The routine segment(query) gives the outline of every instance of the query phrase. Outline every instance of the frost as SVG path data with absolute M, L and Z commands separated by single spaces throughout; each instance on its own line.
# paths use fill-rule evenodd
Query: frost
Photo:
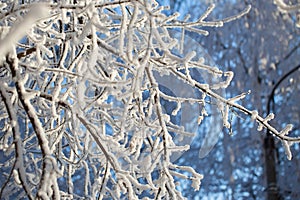
M 291 160 L 292 158 L 292 154 L 290 148 L 291 144 L 288 144 L 290 143 L 286 141 L 282 141 L 282 144 L 285 150 L 286 155 L 288 160 Z
M 14 179 L 17 184 L 20 185 L 21 185 L 21 183 L 18 172 L 15 168 L 13 171 L 13 173 Z
M 218 119 L 212 122 L 212 129 L 206 129 L 209 133 L 204 141 L 211 141 L 204 147 L 210 148 L 217 138 L 215 134 L 224 127 L 231 129 L 231 112 L 240 112 L 250 116 L 262 127 L 267 128 L 280 139 L 285 147 L 290 146 L 288 133 L 293 128 L 289 125 L 279 132 L 268 123 L 275 116 L 271 114 L 264 119 L 255 111 L 251 111 L 238 103 L 250 92 L 228 98 L 222 90 L 228 87 L 234 75 L 231 71 L 223 71 L 209 61 L 201 48 L 190 40 L 189 36 L 195 33 L 208 35 L 211 27 L 217 27 L 243 16 L 251 9 L 249 5 L 242 12 L 224 19 L 210 20 L 215 5 L 210 6 L 198 19 L 191 16 L 180 17 L 178 12 L 167 16 L 164 8 L 155 1 L 76 1 L 50 2 L 32 7 L 30 1 L 11 1 L 1 5 L 6 10 L 1 15 L 1 35 L 0 48 L 1 66 L 0 90 L 1 94 L 1 131 L 5 134 L 1 137 L 0 146 L 9 160 L 15 161 L 14 169 L 6 184 L 12 192 L 6 198 L 12 198 L 20 194 L 29 199 L 80 199 L 84 198 L 115 199 L 139 199 L 144 195 L 160 199 L 183 199 L 177 182 L 184 178 L 195 191 L 199 190 L 203 176 L 191 167 L 174 165 L 175 160 L 190 148 L 190 142 L 198 132 L 193 127 L 210 118 Z M 11 167 L 11 162 L 2 166 Z M 289 148 L 286 155 L 291 158 Z M 187 93 L 189 88 L 194 95 Z M 171 76 L 176 81 L 169 81 Z
M 198 178 L 192 178 L 192 186 L 196 192 L 197 191 L 200 189 L 201 180 Z
M 229 118 L 228 119 L 229 111 L 229 106 L 224 106 L 224 110 L 222 110 L 223 120 L 223 126 L 229 129 L 231 126 L 228 120 Z
M 295 11 L 300 9 L 300 4 L 291 5 L 287 5 L 284 1 L 280 0 L 274 0 L 274 2 L 279 8 L 282 12 L 290 12 Z
M 180 102 L 178 103 L 177 104 L 176 110 L 175 108 L 172 112 L 172 115 L 175 115 L 173 116 L 177 115 L 178 112 L 181 108 L 181 103 Z
M 279 134 L 285 136 L 283 135 L 288 135 L 289 132 L 293 129 L 293 125 L 291 124 L 290 124 L 286 125 L 286 127 L 282 130 L 281 130 Z
M 199 126 L 204 118 L 204 116 L 199 116 L 197 122 L 197 123 Z
M 277 68 L 275 64 L 276 63 L 270 63 L 270 67 L 272 70 L 276 70 Z
M 48 11 L 48 8 L 44 6 L 41 5 L 37 7 L 34 6 L 24 19 L 20 22 L 15 24 L 14 26 L 9 29 L 8 33 L 7 30 L 2 28 L 1 35 L 2 40 L 0 40 L 0 46 L 2 47 L 0 50 L 0 58 L 7 54 L 6 53 L 10 52 L 13 46 L 22 38 L 35 22 L 37 20 L 47 15 Z M 4 39 L 3 34 L 6 35 Z
M 274 113 L 272 113 L 268 114 L 268 115 L 265 119 L 265 121 L 269 121 L 273 119 L 274 119 L 275 116 Z
M 185 62 L 189 62 L 190 61 L 196 56 L 196 52 L 194 51 L 192 51 L 188 53 L 185 58 Z
M 251 93 L 250 89 L 247 93 L 243 93 L 234 97 L 230 98 L 229 101 L 233 102 L 241 100 L 245 98 L 246 96 L 247 95 Z
M 264 127 L 264 123 L 267 123 L 273 119 L 274 119 L 275 116 L 274 113 L 272 113 L 268 114 L 268 115 L 264 120 L 263 118 L 263 123 L 259 123 L 259 125 L 257 129 L 258 131 L 262 131 Z
M 254 110 L 253 112 L 252 110 L 251 116 L 251 120 L 254 121 L 255 121 L 258 115 L 258 111 Z
M 257 127 L 257 131 L 262 131 L 264 126 L 262 125 L 264 124 L 259 124 L 258 129 Z

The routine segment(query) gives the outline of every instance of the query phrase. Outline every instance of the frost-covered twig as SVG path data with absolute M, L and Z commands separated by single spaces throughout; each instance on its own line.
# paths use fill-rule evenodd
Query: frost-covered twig
M 90 127 L 86 121 L 85 121 L 83 117 L 82 117 L 77 114 L 76 116 L 87 129 L 92 136 L 95 141 L 107 159 L 108 161 L 111 165 L 115 171 L 120 171 L 120 169 L 116 164 L 115 159 L 111 159 L 113 158 L 111 157 L 106 149 L 99 139 L 99 135 L 98 137 Z
M 300 17 L 299 13 L 300 9 L 300 3 L 290 4 L 291 5 L 286 4 L 283 0 L 274 0 L 274 4 L 276 4 L 278 8 L 278 10 L 284 13 L 296 13 L 296 25 L 299 29 L 300 25 Z
M 227 23 L 237 19 L 240 18 L 245 15 L 250 11 L 251 7 L 250 5 L 237 15 L 228 17 L 228 18 L 223 19 L 214 21 L 204 21 L 213 10 L 215 6 L 216 5 L 211 5 L 204 14 L 199 17 L 199 19 L 194 22 L 190 22 L 180 21 L 176 20 L 177 15 L 170 23 L 170 19 L 159 25 L 168 28 L 178 28 L 176 27 L 182 28 L 186 30 L 200 34 L 206 35 L 206 37 L 209 33 L 209 32 L 197 27 L 205 27 L 209 26 L 216 27 L 220 27 L 224 25 L 224 23 Z
M 0 93 L 2 100 L 3 100 L 6 107 L 7 113 L 8 111 L 10 121 L 10 125 L 12 128 L 16 157 L 16 159 L 14 165 L 12 169 L 18 171 L 16 175 L 18 177 L 19 183 L 16 184 L 21 184 L 25 191 L 27 196 L 29 199 L 33 199 L 26 176 L 26 173 L 24 165 L 25 164 L 23 155 L 24 153 L 24 149 L 20 135 L 20 130 L 19 125 L 17 122 L 17 115 L 10 100 L 10 98 L 6 91 L 7 84 L 0 81 L 1 86 L 0 87 Z
M 18 65 L 18 61 L 12 54 L 11 56 L 7 56 L 6 61 L 8 64 L 12 73 L 12 76 L 15 81 L 18 96 L 21 103 L 31 122 L 34 130 L 39 141 L 39 144 L 42 152 L 43 160 L 43 166 L 42 175 L 40 183 L 39 190 L 37 196 L 44 199 L 48 196 L 49 192 L 54 193 L 54 197 L 55 196 L 59 198 L 60 195 L 58 190 L 54 190 L 52 189 L 57 188 L 57 182 L 56 175 L 52 173 L 56 168 L 56 164 L 54 160 L 51 159 L 51 152 L 49 148 L 49 144 L 47 139 L 43 128 L 39 120 L 37 115 L 35 113 L 35 108 L 31 105 L 30 100 L 30 93 L 26 92 L 26 90 L 24 86 L 23 79 L 19 71 Z M 22 178 L 24 182 L 24 173 Z M 49 189 L 53 190 L 54 191 L 49 191 Z
M 287 5 L 283 0 L 274 0 L 274 3 L 278 6 L 280 10 L 284 11 L 289 12 L 300 10 L 300 4 L 291 5 Z
M 146 194 L 150 198 L 183 199 L 175 183 L 177 178 L 187 179 L 195 189 L 199 189 L 202 176 L 190 167 L 173 165 L 174 157 L 189 149 L 189 144 L 181 143 L 185 138 L 192 138 L 197 132 L 190 128 L 194 122 L 197 127 L 197 117 L 199 124 L 210 114 L 207 107 L 214 106 L 223 114 L 224 125 L 229 128 L 228 113 L 231 107 L 249 115 L 264 127 L 272 131 L 288 148 L 292 141 L 298 142 L 298 138 L 291 138 L 287 134 L 290 127 L 278 132 L 268 123 L 271 116 L 264 118 L 237 103 L 247 94 L 226 98 L 216 91 L 227 88 L 233 76 L 233 72 L 223 72 L 219 68 L 209 65 L 192 45 L 186 49 L 186 30 L 202 34 L 209 34 L 203 27 L 210 26 L 221 26 L 225 23 L 243 16 L 249 11 L 250 6 L 237 15 L 217 20 L 207 20 L 208 16 L 213 10 L 214 6 L 209 7 L 206 12 L 195 21 L 189 21 L 188 17 L 180 21 L 178 15 L 166 16 L 163 11 L 165 7 L 159 6 L 156 1 L 131 1 L 127 0 L 92 2 L 87 4 L 85 0 L 71 2 L 67 1 L 57 3 L 49 2 L 44 4 L 50 11 L 49 16 L 41 19 L 28 29 L 24 38 L 17 43 L 13 41 L 15 46 L 12 50 L 13 59 L 7 59 L 6 64 L 1 67 L 3 82 L 7 82 L 6 91 L 10 92 L 14 111 L 17 115 L 19 126 L 24 126 L 26 130 L 19 130 L 23 138 L 23 149 L 29 153 L 24 155 L 24 162 L 33 170 L 27 173 L 28 182 L 33 185 L 32 195 L 47 198 L 53 197 L 84 198 L 139 198 Z M 1 24 L 16 24 L 29 11 L 30 4 L 21 5 L 17 3 L 6 5 L 0 16 Z M 171 95 L 163 87 L 169 78 L 176 79 L 169 89 L 176 95 Z M 185 94 L 184 84 L 198 93 L 192 97 Z M 6 134 L 0 141 L 7 147 L 12 134 Z M 194 117 L 185 116 L 185 105 L 191 106 Z M 181 29 L 180 34 L 172 33 L 172 28 Z M 11 184 L 13 189 L 19 189 L 18 185 Z M 78 179 L 85 180 L 85 184 L 78 183 Z M 59 181 L 57 176 L 64 176 Z M 2 130 L 10 132 L 9 128 Z M 5 109 L 6 119 L 8 115 Z
M 225 115 L 223 116 L 224 120 L 224 127 L 226 124 L 228 119 L 228 114 L 227 114 L 229 111 L 228 107 L 237 109 L 238 110 L 246 114 L 252 118 L 252 119 L 257 121 L 259 127 L 258 129 L 260 132 L 263 128 L 263 127 L 270 131 L 274 136 L 283 141 L 283 144 L 290 143 L 289 145 L 284 145 L 287 150 L 286 150 L 289 161 L 292 157 L 289 148 L 293 143 L 300 143 L 300 137 L 293 137 L 287 136 L 289 132 L 292 128 L 285 129 L 284 133 L 283 135 L 281 130 L 280 132 L 270 124 L 269 123 L 270 120 L 274 118 L 274 114 L 268 115 L 269 117 L 264 118 L 258 115 L 257 111 L 252 111 L 242 106 L 231 99 L 226 99 L 207 87 L 203 87 L 203 85 L 198 83 L 194 80 L 188 78 L 183 74 L 173 69 L 171 69 L 174 74 L 175 74 L 182 79 L 189 82 L 192 86 L 193 85 L 210 96 L 216 99 L 224 104 L 225 112 Z

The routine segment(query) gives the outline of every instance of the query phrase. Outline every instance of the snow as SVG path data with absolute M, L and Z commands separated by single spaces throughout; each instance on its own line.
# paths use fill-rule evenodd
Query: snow
M 175 108 L 172 112 L 172 115 L 176 116 L 181 108 L 181 103 L 180 102 L 178 103 L 177 104 L 176 110 Z
M 48 8 L 44 6 L 40 5 L 35 7 L 34 8 L 33 6 L 29 12 L 22 21 L 15 24 L 11 27 L 10 26 L 9 33 L 5 27 L 5 29 L 1 28 L 1 36 L 2 40 L 0 40 L 0 46 L 2 47 L 0 50 L 0 58 L 3 58 L 7 53 L 11 51 L 14 45 L 21 39 L 37 20 L 45 16 L 47 16 L 48 10 Z M 3 35 L 7 35 L 5 37 L 5 39 Z
M 254 121 L 255 121 L 258 115 L 258 111 L 257 110 L 253 110 L 255 111 L 252 111 L 251 116 L 251 120 Z
M 288 160 L 291 160 L 292 158 L 292 154 L 290 149 L 290 145 L 289 142 L 285 141 L 282 141 L 282 144 L 285 150 L 286 155 Z
M 16 184 L 21 185 L 21 183 L 18 172 L 15 168 L 13 171 L 13 176 L 16 183 Z
M 173 123 L 173 118 L 178 117 L 186 118 L 184 105 L 201 106 L 199 110 L 191 110 L 197 114 L 188 123 L 196 123 L 198 116 L 198 125 L 209 116 L 220 114 L 219 118 L 226 128 L 231 129 L 232 120 L 228 118 L 231 111 L 236 109 L 244 113 L 259 124 L 259 129 L 268 128 L 281 140 L 285 148 L 288 159 L 292 158 L 288 133 L 292 130 L 292 125 L 287 125 L 280 133 L 268 123 L 275 117 L 272 113 L 265 118 L 260 117 L 257 111 L 251 111 L 239 104 L 249 92 L 228 98 L 216 90 L 228 88 L 235 74 L 231 71 L 222 71 L 217 67 L 206 63 L 206 56 L 200 55 L 196 49 L 185 49 L 186 30 L 205 35 L 209 33 L 204 27 L 219 26 L 238 18 L 249 12 L 250 6 L 237 15 L 220 20 L 210 21 L 209 16 L 213 12 L 215 5 L 210 6 L 197 20 L 187 15 L 182 22 L 178 12 L 166 17 L 163 9 L 154 1 L 114 1 L 72 5 L 67 2 L 43 9 L 33 8 L 28 15 L 15 10 L 20 17 L 10 16 L 17 20 L 13 26 L 2 30 L 0 45 L 7 47 L 0 50 L 0 58 L 10 51 L 15 51 L 15 45 L 25 45 L 21 49 L 37 48 L 24 57 L 16 58 L 16 51 L 10 54 L 13 63 L 10 67 L 12 73 L 5 77 L 8 82 L 1 81 L 1 99 L 5 101 L 8 114 L 1 117 L 10 123 L 6 125 L 8 134 L 13 134 L 16 150 L 11 149 L 9 137 L 5 136 L 1 148 L 10 148 L 10 151 L 16 151 L 16 165 L 12 173 L 16 184 L 15 188 L 20 186 L 29 193 L 37 190 L 37 198 L 52 198 L 61 199 L 63 195 L 77 197 L 77 196 L 106 198 L 110 195 L 117 198 L 140 199 L 140 194 L 149 192 L 158 198 L 183 198 L 176 183 L 177 178 L 186 179 L 195 190 L 199 190 L 203 176 L 191 167 L 173 165 L 172 156 L 190 150 L 190 145 L 181 143 L 185 137 L 192 137 L 198 132 L 189 130 L 187 125 Z M 161 86 L 155 73 L 160 74 L 160 78 L 174 76 L 180 83 L 185 84 L 201 93 L 199 96 L 167 95 Z M 166 113 L 161 102 L 162 99 L 172 102 L 176 107 Z M 181 29 L 181 38 L 173 38 L 172 28 Z M 25 131 L 21 130 L 18 123 L 19 112 L 25 123 Z M 198 70 L 203 77 L 201 81 L 193 77 L 193 70 Z M 61 175 L 68 193 L 61 191 L 61 184 L 58 180 Z M 29 34 L 24 44 L 16 44 L 25 34 Z M 28 164 L 33 172 L 28 173 L 25 169 Z M 30 188 L 26 180 L 37 185 Z M 181 87 L 175 87 L 174 91 L 180 93 Z M 210 106 L 214 106 L 218 112 L 213 112 Z M 221 125 L 213 124 L 218 131 Z M 80 188 L 75 181 L 80 178 Z M 78 17 L 84 18 L 80 25 Z M 34 83 L 34 87 L 30 88 L 28 83 Z M 267 60 L 260 60 L 265 65 Z M 176 50 L 183 55 L 177 55 Z M 212 101 L 206 102 L 209 97 Z M 51 11 L 51 16 L 46 16 Z M 157 177 L 152 175 L 158 173 Z
M 285 136 L 283 135 L 288 135 L 291 130 L 293 129 L 293 125 L 291 124 L 287 124 L 285 128 L 282 130 L 281 130 L 279 134 Z

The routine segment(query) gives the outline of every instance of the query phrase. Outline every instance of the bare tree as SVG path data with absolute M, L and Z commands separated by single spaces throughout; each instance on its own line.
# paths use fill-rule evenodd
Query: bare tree
M 202 59 L 197 57 L 197 52 L 184 50 L 185 31 L 205 35 L 209 34 L 203 27 L 217 27 L 241 17 L 250 11 L 250 6 L 237 15 L 220 20 L 210 21 L 206 19 L 215 7 L 210 7 L 196 21 L 178 20 L 178 14 L 167 16 L 163 13 L 165 8 L 158 5 L 156 1 L 135 1 L 125 0 L 96 2 L 75 0 L 40 4 L 27 1 L 10 1 L 1 3 L 1 39 L 0 43 L 1 75 L 1 159 L 2 181 L 0 198 L 19 198 L 25 195 L 29 199 L 57 199 L 84 198 L 101 199 L 109 197 L 115 199 L 127 198 L 182 199 L 182 195 L 176 183 L 180 178 L 190 181 L 193 189 L 198 190 L 203 176 L 191 167 L 179 165 L 172 162 L 172 156 L 189 149 L 189 144 L 181 145 L 175 137 L 193 137 L 195 133 L 190 132 L 184 127 L 172 120 L 172 116 L 179 116 L 185 103 L 199 109 L 199 124 L 207 115 L 207 107 L 214 105 L 219 111 L 225 127 L 230 129 L 229 110 L 234 109 L 246 114 L 259 124 L 259 131 L 266 127 L 286 148 L 287 157 L 291 160 L 290 145 L 299 142 L 299 138 L 289 137 L 288 134 L 292 127 L 288 125 L 282 131 L 278 131 L 268 122 L 275 117 L 272 113 L 263 119 L 256 111 L 249 110 L 237 102 L 245 97 L 246 92 L 227 99 L 218 93 L 218 89 L 228 87 L 233 77 L 233 71 L 222 71 L 216 67 L 207 65 Z M 160 80 L 171 76 L 175 77 L 178 82 L 194 89 L 200 94 L 199 98 L 184 96 L 172 96 L 162 89 Z M 195 70 L 203 75 L 209 74 L 215 77 L 215 82 L 199 82 L 195 76 Z M 175 106 L 171 114 L 165 111 L 162 101 L 172 102 Z M 173 34 L 170 30 L 180 31 L 180 38 Z

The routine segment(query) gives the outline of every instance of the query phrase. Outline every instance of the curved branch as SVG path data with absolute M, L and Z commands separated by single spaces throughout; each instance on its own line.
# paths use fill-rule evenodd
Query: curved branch
M 275 103 L 274 102 L 274 97 L 276 89 L 277 89 L 282 82 L 292 74 L 298 70 L 300 69 L 300 63 L 299 65 L 295 67 L 288 72 L 283 76 L 280 79 L 274 86 L 269 97 L 267 105 L 267 112 L 269 113 L 271 110 L 270 105 L 271 107 L 271 102 Z
M 39 145 L 41 149 L 43 157 L 43 164 L 42 177 L 41 177 L 39 190 L 37 196 L 42 198 L 43 200 L 47 189 L 50 184 L 57 185 L 54 183 L 49 182 L 49 178 L 53 180 L 52 175 L 56 165 L 51 157 L 51 153 L 46 136 L 45 132 L 39 120 L 37 115 L 36 115 L 34 107 L 31 105 L 30 100 L 27 95 L 28 95 L 22 81 L 22 78 L 18 68 L 18 58 L 11 56 L 7 56 L 6 60 L 10 67 L 12 74 L 12 76 L 15 81 L 15 85 L 19 99 L 25 111 L 28 116 L 39 142 Z M 54 195 L 59 197 L 59 193 Z M 56 193 L 55 189 L 53 192 Z
M 10 119 L 10 123 L 11 123 L 14 141 L 15 145 L 14 144 L 15 148 L 16 155 L 15 153 L 16 160 L 13 168 L 17 168 L 21 184 L 26 194 L 29 199 L 33 199 L 33 198 L 29 189 L 25 172 L 23 154 L 23 147 L 20 135 L 19 125 L 17 121 L 17 116 L 12 104 L 4 88 L 6 84 L 1 81 L 0 93 L 3 100 Z M 1 199 L 1 194 L 0 197 Z

